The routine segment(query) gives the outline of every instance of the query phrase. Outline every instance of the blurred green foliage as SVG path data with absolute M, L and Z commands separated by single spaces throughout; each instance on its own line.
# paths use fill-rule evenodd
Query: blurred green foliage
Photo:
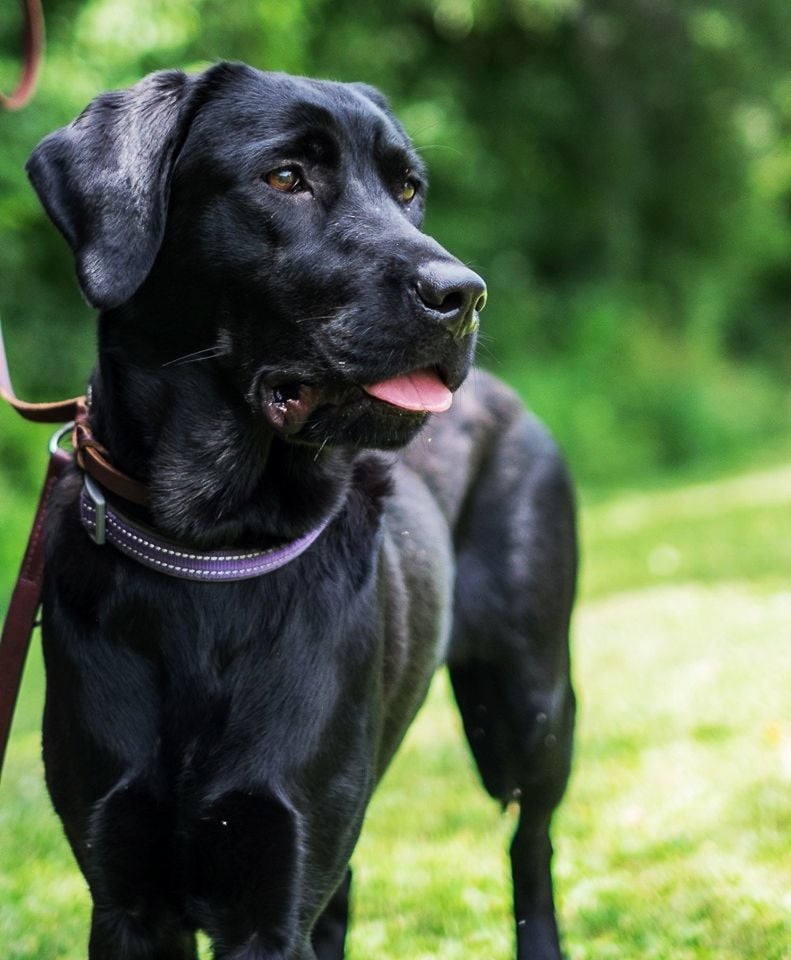
M 177 66 L 192 69 L 219 58 L 243 59 L 258 67 L 373 83 L 386 91 L 431 166 L 433 188 L 427 230 L 486 276 L 491 290 L 479 360 L 512 381 L 557 433 L 583 481 L 619 482 L 696 461 L 731 458 L 789 429 L 791 354 L 791 8 L 786 0 L 407 0 L 368 5 L 358 0 L 167 0 L 47 0 L 49 50 L 39 95 L 26 112 L 0 115 L 0 307 L 19 391 L 41 399 L 79 391 L 92 361 L 93 320 L 75 288 L 67 248 L 46 220 L 23 174 L 24 160 L 43 134 L 68 121 L 102 89 L 132 83 L 148 70 Z M 0 16 L 0 85 L 10 88 L 19 68 L 19 14 L 8 0 Z

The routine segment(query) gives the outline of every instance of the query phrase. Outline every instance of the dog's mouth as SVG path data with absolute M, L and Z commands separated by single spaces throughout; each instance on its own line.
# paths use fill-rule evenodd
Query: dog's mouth
M 370 384 L 312 384 L 290 381 L 274 384 L 262 382 L 259 388 L 261 408 L 268 423 L 281 434 L 292 435 L 299 433 L 315 411 L 322 407 L 344 408 L 359 404 L 374 404 L 382 413 L 389 412 L 400 415 L 424 418 L 427 414 L 445 412 L 451 405 L 453 396 L 440 369 L 432 367 L 407 372 Z

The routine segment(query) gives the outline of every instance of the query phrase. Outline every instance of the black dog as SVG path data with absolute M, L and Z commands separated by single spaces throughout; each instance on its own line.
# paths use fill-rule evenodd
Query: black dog
M 572 498 L 565 468 L 550 438 L 508 390 L 481 372 L 449 402 L 469 371 L 485 289 L 481 280 L 421 231 L 426 184 L 424 167 L 382 96 L 370 87 L 306 80 L 222 63 L 194 77 L 167 71 L 95 100 L 74 123 L 45 139 L 29 161 L 29 174 L 49 214 L 73 249 L 84 295 L 100 312 L 98 365 L 92 379 L 91 426 L 117 468 L 146 485 L 149 506 L 136 508 L 108 494 L 109 503 L 188 550 L 275 548 L 327 523 L 313 546 L 269 575 L 227 583 L 197 583 L 166 576 L 87 536 L 78 512 L 82 476 L 76 469 L 61 482 L 49 532 L 44 608 L 47 677 L 44 752 L 49 790 L 93 897 L 91 960 L 192 960 L 197 928 L 211 936 L 217 959 L 338 960 L 343 956 L 352 853 L 371 794 L 421 703 L 436 666 L 445 660 L 485 787 L 503 804 L 519 799 L 521 814 L 512 852 L 519 960 L 550 960 L 559 956 L 550 874 L 549 821 L 565 787 L 570 761 L 574 708 L 566 640 L 576 572 Z

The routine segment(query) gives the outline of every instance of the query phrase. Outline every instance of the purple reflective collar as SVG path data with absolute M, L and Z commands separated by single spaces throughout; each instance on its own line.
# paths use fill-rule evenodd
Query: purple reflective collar
M 127 556 L 152 569 L 177 578 L 203 582 L 234 581 L 255 578 L 283 567 L 306 551 L 326 528 L 330 518 L 325 518 L 318 526 L 301 537 L 282 546 L 268 550 L 219 550 L 201 553 L 161 538 L 146 527 L 132 521 L 109 505 L 97 485 L 86 475 L 80 498 L 80 515 L 82 523 L 89 535 L 97 544 L 110 543 Z

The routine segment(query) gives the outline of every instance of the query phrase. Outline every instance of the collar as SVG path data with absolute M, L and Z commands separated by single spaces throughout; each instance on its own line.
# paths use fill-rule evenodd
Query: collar
M 166 540 L 147 527 L 134 521 L 107 503 L 101 488 L 89 475 L 85 474 L 79 504 L 81 521 L 88 534 L 97 545 L 109 543 L 126 555 L 144 566 L 175 578 L 205 582 L 226 582 L 255 578 L 279 569 L 298 557 L 314 543 L 329 523 L 329 517 L 322 520 L 320 524 L 299 538 L 269 550 L 218 550 L 206 552 L 197 552 L 184 545 Z

